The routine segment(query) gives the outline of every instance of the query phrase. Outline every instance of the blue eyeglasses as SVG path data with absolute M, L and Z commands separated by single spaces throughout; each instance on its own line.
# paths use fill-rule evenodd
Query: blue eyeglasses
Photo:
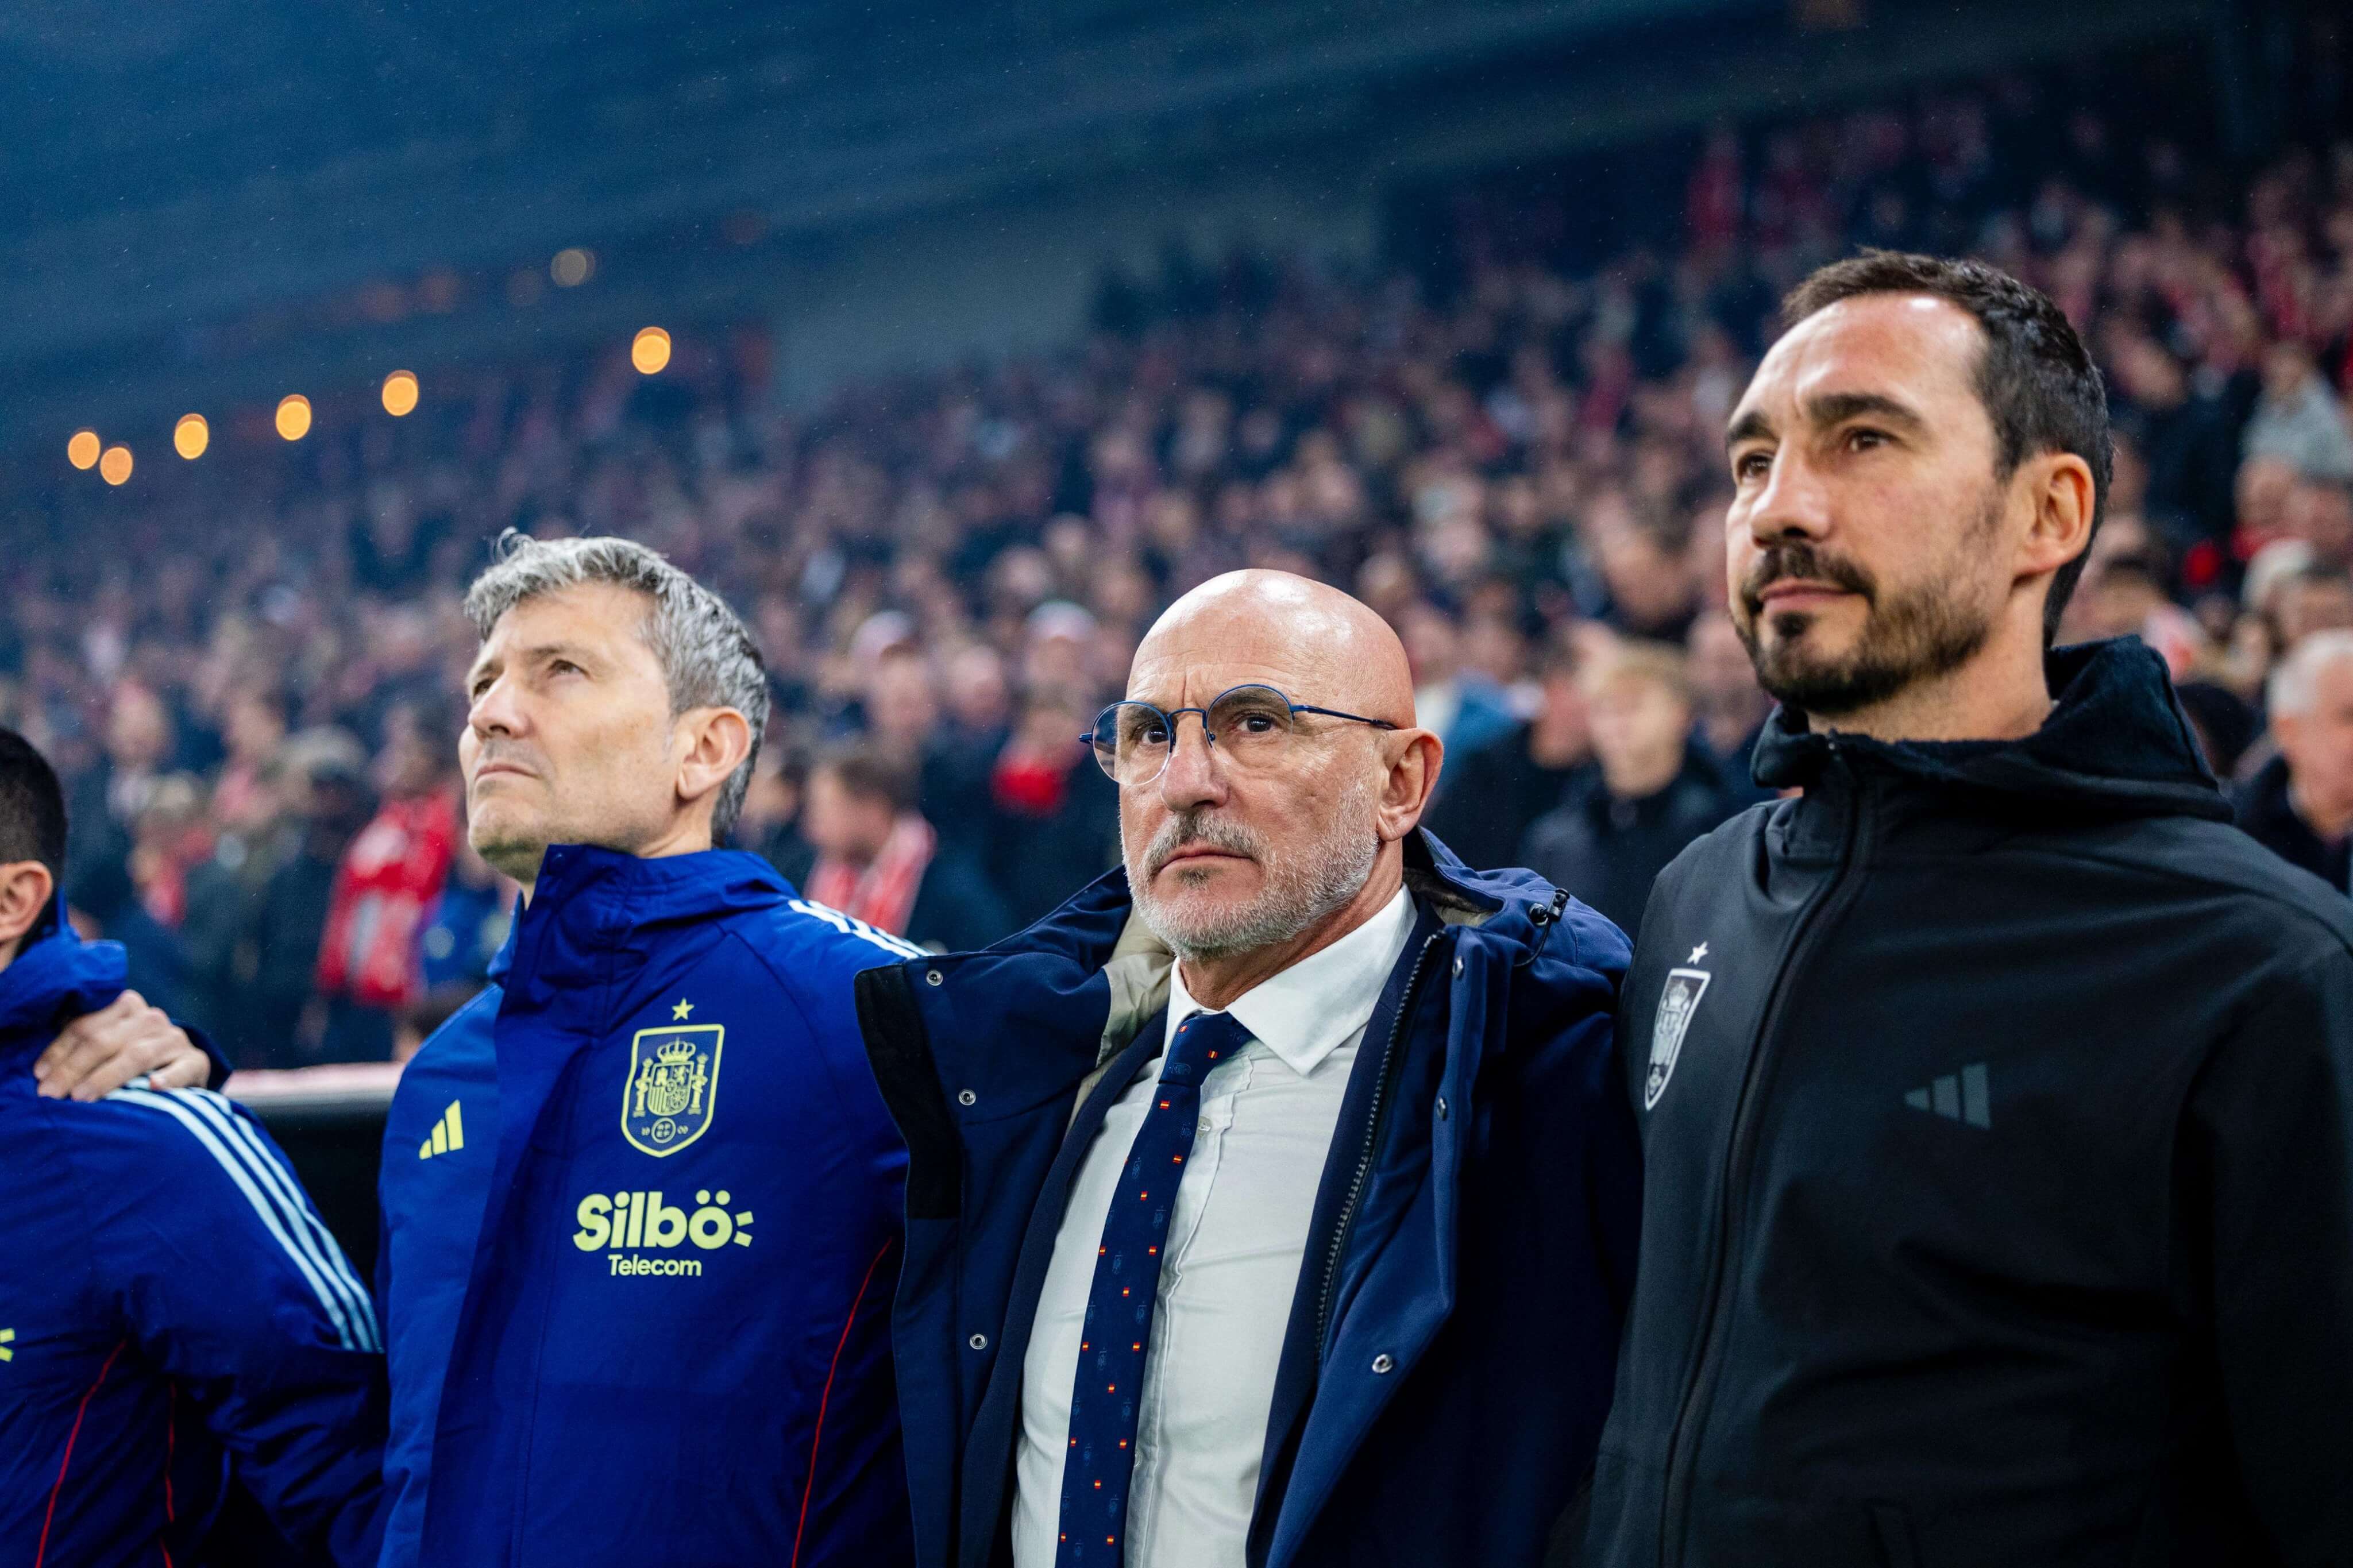
M 1275 767 L 1300 731 L 1299 714 L 1314 714 L 1391 731 L 1398 728 L 1394 722 L 1293 701 L 1272 686 L 1254 683 L 1234 687 L 1214 698 L 1206 707 L 1166 710 L 1147 702 L 1124 700 L 1106 706 L 1081 742 L 1090 745 L 1103 771 L 1122 786 L 1150 784 L 1164 772 L 1175 746 L 1178 721 L 1187 712 L 1201 717 L 1205 740 L 1238 765 L 1251 768 Z

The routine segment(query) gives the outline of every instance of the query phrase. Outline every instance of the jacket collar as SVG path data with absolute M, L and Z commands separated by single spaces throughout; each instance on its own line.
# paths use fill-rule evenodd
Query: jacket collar
M 2200 753 L 2161 659 L 2137 639 L 2126 637 L 2055 650 L 2046 657 L 2046 679 L 2057 703 L 2040 731 L 2021 740 L 1883 742 L 1859 736 L 1817 734 L 1786 707 L 1776 710 L 1757 746 L 1753 771 L 1757 783 L 1771 788 L 1807 787 L 1821 778 L 1835 754 L 1905 784 L 1967 794 L 1994 805 L 2064 804 L 2108 816 L 2186 815 L 2227 821 L 2232 814 Z
M 1135 915 L 1124 869 L 1114 868 L 1028 929 L 987 951 L 990 955 L 1056 957 L 1087 973 L 1102 973 L 1110 985 L 1110 1005 L 1098 1051 L 1099 1065 L 1130 1044 L 1138 1029 L 1170 1002 L 1174 956 Z M 1445 924 L 1477 926 L 1508 944 L 1529 952 L 1543 945 L 1567 899 L 1534 872 L 1519 869 L 1472 870 L 1425 829 L 1416 829 L 1404 842 L 1406 890 Z
M 83 942 L 63 920 L 61 900 L 54 899 L 50 907 L 29 932 L 14 961 L 0 974 L 0 1070 L 11 1075 L 26 1069 L 48 1042 L 61 1016 L 79 1016 L 105 1005 L 123 990 L 128 969 L 124 950 L 118 942 Z
M 745 851 L 712 850 L 649 859 L 593 845 L 555 845 L 547 849 L 526 918 L 555 920 L 577 933 L 624 934 L 640 923 L 674 924 L 766 906 L 790 895 L 790 889 L 765 861 Z
M 649 859 L 595 846 L 560 845 L 548 847 L 530 903 L 520 911 L 492 975 L 512 991 L 520 985 L 544 1004 L 579 983 L 605 978 L 616 955 L 649 953 L 668 944 L 681 931 L 733 914 L 773 906 L 791 897 L 791 889 L 762 858 L 745 852 L 720 849 Z
M 1410 896 L 1401 887 L 1394 898 L 1354 930 L 1235 998 L 1228 1009 L 1250 1035 L 1301 1078 L 1310 1074 L 1346 1039 L 1367 1026 L 1382 991 L 1410 935 L 1416 913 Z M 1187 994 L 1179 970 L 1171 969 L 1167 1023 L 1171 1031 L 1203 1007 Z

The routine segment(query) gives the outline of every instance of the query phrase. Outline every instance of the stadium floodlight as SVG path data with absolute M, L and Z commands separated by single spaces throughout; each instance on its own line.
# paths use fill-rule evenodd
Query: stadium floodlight
M 124 483 L 132 473 L 133 460 L 131 449 L 124 444 L 106 448 L 100 459 L 99 466 L 101 476 L 110 486 L 119 486 Z
M 275 424 L 278 433 L 288 442 L 299 441 L 308 433 L 311 426 L 312 415 L 309 400 L 301 395 L 290 395 L 280 401 L 276 410 Z
M 93 429 L 84 428 L 74 433 L 68 443 L 68 456 L 69 463 L 78 469 L 87 470 L 99 462 L 101 449 L 101 439 Z
M 182 416 L 175 425 L 174 432 L 174 448 L 184 459 L 193 460 L 203 455 L 209 444 L 209 426 L 203 416 L 192 412 Z
M 633 341 L 631 351 L 631 361 L 635 368 L 643 374 L 651 375 L 659 373 L 670 362 L 671 342 L 669 332 L 658 326 L 649 326 L 639 331 Z
M 419 400 L 419 383 L 416 374 L 406 370 L 396 370 L 387 375 L 382 386 L 381 396 L 384 409 L 394 417 L 405 417 L 417 407 Z

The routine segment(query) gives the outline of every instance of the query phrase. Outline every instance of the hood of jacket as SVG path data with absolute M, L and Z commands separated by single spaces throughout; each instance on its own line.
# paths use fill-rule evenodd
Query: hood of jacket
M 1856 763 L 1918 783 L 1979 795 L 1991 804 L 2064 804 L 2106 816 L 2191 816 L 2227 822 L 2232 810 L 2203 758 L 2160 657 L 2137 638 L 2126 637 L 2053 650 L 2046 656 L 2046 679 L 2056 704 L 2041 729 L 2019 740 L 1885 742 L 1857 735 L 1816 733 L 1788 707 L 1777 708 L 1757 746 L 1753 771 L 1757 784 L 1776 789 L 1808 787 L 1820 778 L 1836 749 Z
M 59 1018 L 95 1011 L 110 1003 L 126 987 L 127 962 L 123 947 L 113 942 L 83 942 L 63 918 L 62 899 L 54 896 L 48 908 L 28 931 L 14 961 L 0 974 L 0 1069 L 27 1068 L 54 1036 Z

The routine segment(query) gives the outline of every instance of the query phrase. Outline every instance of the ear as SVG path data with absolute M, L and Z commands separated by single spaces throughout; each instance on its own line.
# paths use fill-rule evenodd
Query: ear
M 2034 510 L 2021 546 L 2016 573 L 2021 579 L 2049 575 L 2080 554 L 2089 546 L 2096 490 L 2091 468 L 2084 458 L 2073 453 L 2047 453 L 2023 463 L 2016 481 Z
M 1388 759 L 1377 816 L 1377 829 L 1384 844 L 1399 841 L 1414 829 L 1426 810 L 1435 788 L 1442 764 L 1443 744 L 1435 733 L 1417 729 L 1384 734 L 1384 756 Z
M 751 738 L 747 720 L 733 708 L 707 708 L 690 710 L 677 721 L 675 734 L 678 759 L 676 789 L 680 799 L 691 805 L 706 801 L 715 808 L 719 790 L 751 754 Z
M 0 864 L 0 945 L 12 947 L 36 924 L 49 903 L 56 885 L 48 868 L 35 860 Z

